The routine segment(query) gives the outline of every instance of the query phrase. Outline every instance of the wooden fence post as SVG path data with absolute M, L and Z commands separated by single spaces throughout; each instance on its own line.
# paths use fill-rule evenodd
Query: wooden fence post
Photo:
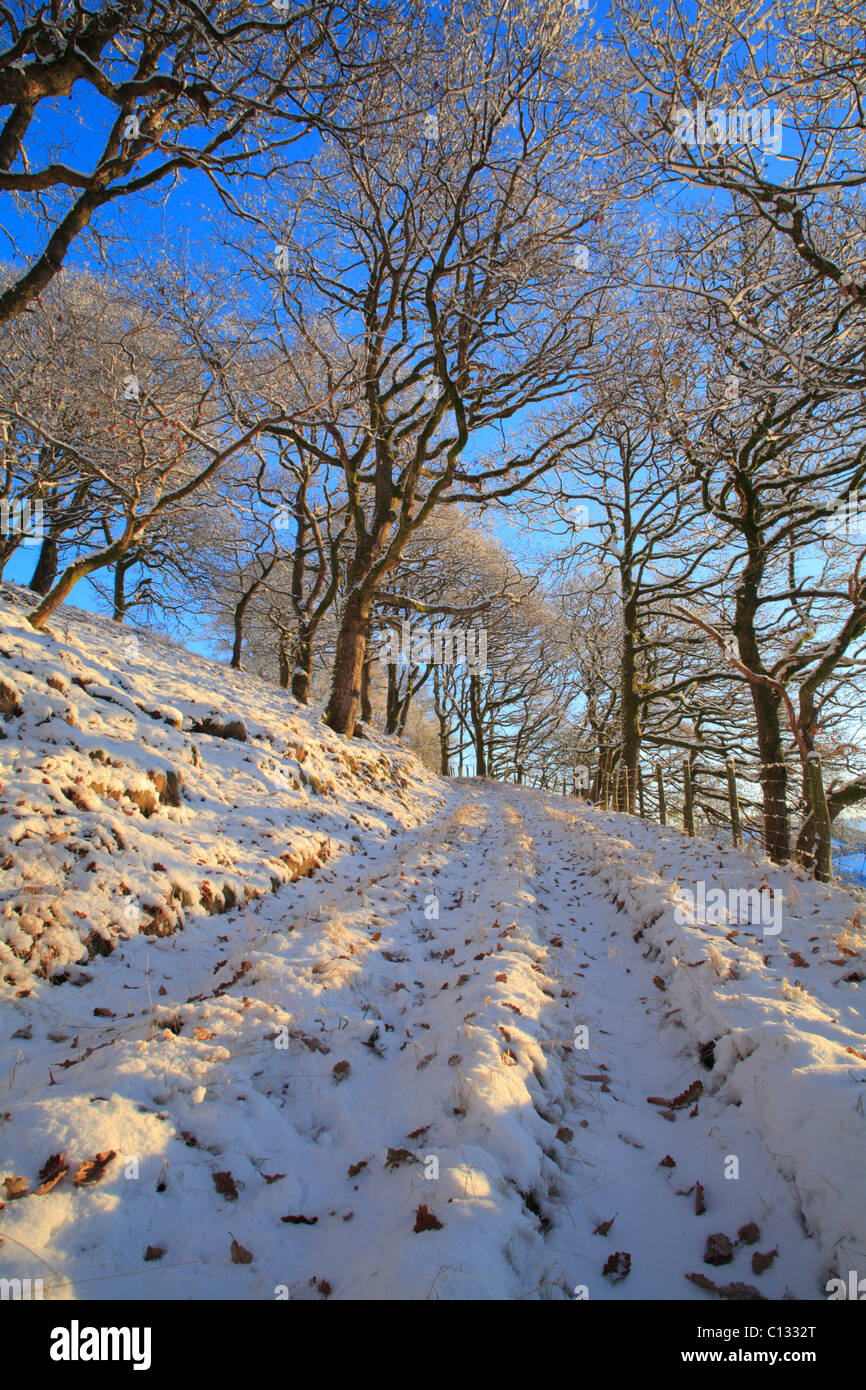
M 733 845 L 737 847 L 741 845 L 742 841 L 741 825 L 734 757 L 730 754 L 726 760 L 727 785 Z
M 622 809 L 626 814 L 630 813 L 630 782 L 628 765 L 623 762 L 622 775 L 623 790 L 622 803 Z
M 683 827 L 686 834 L 693 837 L 695 833 L 694 820 L 694 805 L 690 763 L 687 757 L 683 764 L 684 788 L 683 823 Z
M 657 763 L 655 767 L 658 794 L 659 810 L 659 824 L 666 827 L 666 807 L 663 776 L 661 766 Z
M 808 757 L 807 765 L 816 843 L 815 876 L 819 882 L 830 882 L 832 878 L 832 858 L 831 823 L 825 794 L 820 756 L 813 751 Z
M 637 773 L 637 790 L 639 815 L 643 820 L 645 817 L 645 800 L 643 772 L 638 764 Z

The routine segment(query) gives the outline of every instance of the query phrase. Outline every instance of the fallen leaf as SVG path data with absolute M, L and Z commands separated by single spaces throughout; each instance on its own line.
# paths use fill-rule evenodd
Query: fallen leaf
M 702 1082 L 698 1079 L 693 1082 L 688 1088 L 670 1102 L 670 1108 L 674 1110 L 692 1105 L 703 1093 L 704 1088 Z
M 162 1248 L 149 1245 L 146 1250 L 144 1257 L 145 1262 L 151 1262 L 160 1260 L 166 1251 Z
M 620 1282 L 628 1276 L 631 1268 L 631 1257 L 629 1252 L 616 1252 L 607 1258 L 602 1272 L 604 1277 L 608 1278 L 614 1284 Z
M 94 1158 L 80 1163 L 73 1181 L 76 1186 L 88 1185 L 100 1181 L 110 1163 L 116 1156 L 116 1151 L 109 1151 L 105 1153 L 97 1153 Z
M 412 1230 L 417 1233 L 433 1230 L 438 1230 L 443 1228 L 443 1223 L 428 1209 L 426 1205 L 422 1204 L 417 1208 L 415 1223 Z
M 765 1297 L 753 1286 L 744 1284 L 740 1282 L 735 1282 L 718 1288 L 719 1297 L 734 1301 L 766 1301 Z
M 752 1254 L 751 1267 L 753 1274 L 759 1275 L 766 1271 L 772 1264 L 778 1253 L 777 1247 L 768 1253 L 756 1252 Z
M 603 1236 L 606 1236 L 613 1224 L 615 1219 L 615 1217 L 601 1223 L 595 1228 L 593 1233 Z
M 708 1291 L 718 1293 L 718 1286 L 709 1277 L 699 1272 L 694 1273 L 688 1273 L 685 1277 L 698 1286 Z
M 734 1250 L 732 1242 L 724 1233 L 716 1233 L 708 1236 L 703 1262 L 715 1266 L 720 1266 L 731 1262 L 734 1256 Z
M 22 1198 L 27 1195 L 28 1188 L 26 1179 L 19 1175 L 15 1175 L 3 1179 L 3 1184 L 6 1191 L 6 1197 L 8 1201 L 12 1201 Z
M 212 1175 L 217 1192 L 229 1200 L 238 1200 L 238 1193 L 235 1181 L 230 1171 L 214 1172 Z
M 64 1161 L 64 1156 L 61 1152 L 50 1156 L 39 1172 L 41 1185 L 34 1191 L 34 1195 L 44 1195 L 52 1189 L 68 1172 L 68 1165 Z
M 393 1170 L 402 1165 L 415 1161 L 416 1156 L 410 1151 L 404 1148 L 393 1148 L 389 1147 L 387 1153 L 384 1165 L 388 1170 Z
M 239 1244 L 237 1240 L 233 1238 L 231 1244 L 231 1259 L 234 1264 L 250 1264 L 253 1259 L 253 1254 Z

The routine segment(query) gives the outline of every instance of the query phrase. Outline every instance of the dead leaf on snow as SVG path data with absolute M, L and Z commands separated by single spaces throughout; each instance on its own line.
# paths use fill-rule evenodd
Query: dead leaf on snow
M 715 1266 L 720 1266 L 731 1262 L 734 1256 L 734 1249 L 731 1240 L 723 1233 L 715 1233 L 707 1237 L 706 1247 L 703 1262 Z
M 438 1230 L 443 1228 L 443 1223 L 428 1209 L 426 1205 L 422 1204 L 417 1208 L 415 1223 L 412 1230 L 417 1233 L 433 1230 Z
M 395 1148 L 389 1147 L 387 1153 L 384 1166 L 388 1169 L 393 1171 L 398 1167 L 415 1161 L 416 1157 L 412 1152 L 405 1148 Z
M 87 1185 L 101 1181 L 109 1164 L 116 1156 L 116 1151 L 109 1151 L 105 1153 L 97 1153 L 93 1159 L 83 1161 L 79 1165 L 74 1178 L 74 1185 L 79 1186 Z
M 43 1195 L 50 1191 L 68 1172 L 68 1165 L 64 1160 L 64 1156 L 61 1152 L 50 1156 L 39 1172 L 40 1186 L 34 1191 L 34 1195 Z
M 618 1283 L 627 1277 L 631 1268 L 631 1257 L 629 1252 L 614 1252 L 606 1261 L 602 1272 L 604 1277 L 608 1278 L 611 1283 Z
M 737 1242 L 742 1244 L 751 1245 L 756 1244 L 760 1238 L 760 1230 L 756 1223 L 751 1222 L 744 1225 L 739 1228 Z
M 778 1253 L 778 1248 L 774 1248 L 772 1251 L 764 1253 L 755 1251 L 752 1256 L 751 1267 L 753 1274 L 759 1275 L 766 1271 L 772 1264 Z
M 217 1192 L 229 1200 L 238 1200 L 238 1193 L 235 1181 L 230 1171 L 214 1172 L 212 1175 Z

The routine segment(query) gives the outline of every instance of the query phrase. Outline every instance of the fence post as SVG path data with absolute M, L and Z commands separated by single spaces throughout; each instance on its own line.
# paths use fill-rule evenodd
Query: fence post
M 824 788 L 820 756 L 813 751 L 808 757 L 807 765 L 816 843 L 815 874 L 816 879 L 821 882 L 830 882 L 832 878 L 832 862 L 831 823 Z
M 605 761 L 603 777 L 603 799 L 602 804 L 605 811 L 609 809 L 610 786 L 610 778 L 611 770 L 609 757 L 605 756 Z
M 663 776 L 661 766 L 657 763 L 655 767 L 658 794 L 659 810 L 659 824 L 666 827 L 666 807 Z
M 644 781 L 642 770 L 638 764 L 637 773 L 637 788 L 639 815 L 643 820 L 645 817 Z
M 622 784 L 623 786 L 622 809 L 626 814 L 630 813 L 630 782 L 628 765 L 624 763 L 622 771 Z
M 726 768 L 728 795 L 733 845 L 738 848 L 742 842 L 741 824 L 739 808 L 734 757 L 730 754 L 726 759 Z
M 693 837 L 695 833 L 694 820 L 694 808 L 692 783 L 690 763 L 687 757 L 683 764 L 684 788 L 683 823 L 683 827 L 686 834 Z

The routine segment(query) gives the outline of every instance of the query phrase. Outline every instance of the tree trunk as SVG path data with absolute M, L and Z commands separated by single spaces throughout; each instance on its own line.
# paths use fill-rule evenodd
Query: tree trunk
M 352 737 L 358 717 L 360 701 L 361 679 L 368 638 L 370 615 L 370 600 L 361 598 L 356 591 L 351 593 L 345 606 L 338 635 L 330 694 L 324 720 L 333 731 Z
M 780 695 L 762 682 L 752 679 L 749 683 L 756 723 L 757 742 L 762 766 L 760 770 L 764 821 L 764 847 L 770 858 L 777 863 L 786 862 L 790 856 L 789 824 L 786 798 L 787 770 L 784 764 L 781 727 L 779 715 Z M 765 569 L 765 553 L 759 524 L 758 505 L 747 484 L 742 481 L 739 491 L 745 510 L 741 529 L 748 546 L 748 561 L 736 590 L 733 628 L 741 660 L 751 672 L 766 675 L 760 655 L 755 628 L 759 592 Z
M 245 614 L 253 593 L 253 588 L 243 595 L 233 611 L 233 622 L 234 636 L 230 666 L 234 669 L 240 669 L 243 643 Z
M 438 723 L 440 755 L 440 774 L 444 777 L 450 776 L 450 730 L 447 713 L 442 703 L 442 693 L 438 666 L 434 665 L 433 674 L 434 708 Z
M 389 662 L 387 668 L 386 725 L 385 723 L 385 733 L 392 736 L 396 731 L 398 724 L 399 702 L 397 667 L 395 663 Z
M 10 530 L 8 534 L 0 537 L 0 579 L 2 579 L 6 564 L 20 544 L 20 537 Z
M 470 716 L 472 727 L 476 761 L 476 775 L 480 777 L 487 777 L 487 767 L 484 728 L 480 699 L 480 675 L 470 675 L 469 694 Z
M 133 566 L 133 562 L 128 560 L 124 557 L 120 557 L 114 566 L 113 606 L 112 621 L 122 623 L 128 610 L 128 603 L 125 590 L 125 581 L 127 573 Z
M 43 539 L 38 558 L 29 586 L 31 591 L 42 596 L 47 594 L 56 580 L 59 564 L 59 547 L 56 537 L 48 531 Z
M 365 724 L 371 724 L 373 715 L 371 697 L 371 670 L 373 658 L 368 656 L 364 661 L 362 668 L 360 703 L 360 713 L 361 721 Z
M 289 688 L 291 676 L 291 668 L 288 641 L 285 633 L 281 631 L 279 638 L 278 652 L 279 674 L 279 686 L 284 690 Z
M 752 698 L 756 716 L 757 738 L 761 764 L 760 775 L 761 779 L 764 823 L 764 846 L 771 859 L 777 863 L 784 863 L 790 858 L 790 840 L 787 804 L 787 769 L 784 763 L 784 754 L 779 716 L 779 697 L 766 686 L 752 684 Z
M 312 672 L 313 646 L 311 634 L 306 628 L 302 628 L 298 634 L 296 644 L 294 666 L 291 675 L 291 684 L 292 694 L 299 703 L 306 705 L 309 701 Z
M 626 775 L 623 786 L 624 793 L 622 809 L 633 814 L 635 807 L 635 795 L 640 748 L 640 703 L 637 685 L 635 650 L 636 620 L 636 599 L 630 576 L 622 579 L 624 600 L 621 660 L 620 705 L 622 740 L 621 762 Z
M 135 537 L 130 528 L 118 540 L 94 555 L 77 560 L 67 566 L 43 600 L 29 617 L 28 622 L 35 630 L 42 630 L 49 619 L 68 596 L 79 580 L 110 565 L 124 554 Z

